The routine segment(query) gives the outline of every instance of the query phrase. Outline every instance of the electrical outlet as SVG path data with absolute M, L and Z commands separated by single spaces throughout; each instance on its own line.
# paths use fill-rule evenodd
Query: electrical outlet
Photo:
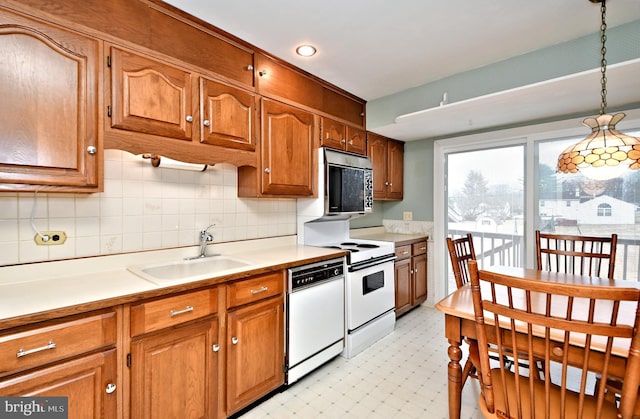
M 40 234 L 36 234 L 34 237 L 34 240 L 37 245 L 42 245 L 46 246 L 53 245 L 59 245 L 64 244 L 67 238 L 65 231 L 41 231 Z
M 412 211 L 407 211 L 403 212 L 403 221 L 412 221 L 413 215 Z

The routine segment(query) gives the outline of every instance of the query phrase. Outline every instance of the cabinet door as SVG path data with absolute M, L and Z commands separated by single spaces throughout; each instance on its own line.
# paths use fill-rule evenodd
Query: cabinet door
M 374 199 L 386 199 L 387 183 L 387 140 L 385 138 L 373 133 L 368 133 L 368 148 L 367 153 L 371 160 L 373 169 L 373 189 Z
M 191 73 L 117 48 L 111 47 L 112 106 L 111 127 L 136 132 L 150 134 L 182 140 L 192 141 L 192 98 Z
M 388 175 L 387 197 L 388 199 L 401 200 L 403 199 L 403 181 L 404 159 L 404 144 L 396 141 L 388 141 L 388 170 L 387 177 Z
M 133 418 L 212 418 L 216 416 L 217 396 L 217 352 L 218 318 L 171 329 L 132 341 L 131 348 L 131 414 Z
M 412 298 L 411 275 L 411 259 L 406 259 L 404 260 L 396 261 L 395 266 L 395 283 L 396 287 L 395 292 L 395 309 L 396 317 L 404 313 L 411 308 Z
M 413 276 L 414 298 L 413 305 L 419 305 L 427 299 L 427 254 L 421 254 L 412 258 L 413 264 Z
M 32 396 L 43 397 L 47 396 L 68 397 L 68 407 L 69 417 L 78 418 L 117 418 L 117 404 L 118 394 L 116 385 L 117 367 L 116 349 L 106 351 L 64 362 L 33 372 L 25 374 L 0 382 L 0 394 L 4 396 Z
M 287 105 L 263 98 L 261 123 L 262 131 L 261 157 L 262 179 L 262 193 L 269 195 L 310 196 L 314 193 L 313 176 L 315 161 L 313 152 L 315 143 L 316 121 L 313 114 Z
M 326 118 L 322 118 L 321 133 L 321 145 L 335 149 L 344 150 L 346 146 L 346 129 L 345 125 L 336 121 Z
M 275 389 L 284 383 L 284 330 L 283 307 L 284 301 L 282 297 L 278 297 L 259 302 L 228 312 L 227 336 L 227 415 L 232 414 Z
M 100 186 L 99 171 L 102 155 L 102 147 L 99 143 L 97 121 L 99 42 L 62 29 L 26 19 L 5 11 L 0 11 L 0 90 L 2 98 L 0 104 L 0 190 L 47 190 L 77 192 L 97 192 Z
M 251 151 L 255 151 L 255 95 L 247 91 L 200 77 L 200 141 L 204 143 Z
M 366 131 L 362 129 L 352 127 L 348 126 L 347 129 L 347 137 L 346 150 L 350 152 L 361 154 L 365 155 L 367 151 Z

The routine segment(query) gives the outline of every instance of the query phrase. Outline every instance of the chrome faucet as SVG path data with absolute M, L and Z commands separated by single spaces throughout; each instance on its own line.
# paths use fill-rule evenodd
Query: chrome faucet
M 209 229 L 215 225 L 214 223 L 206 228 L 200 231 L 200 244 L 199 255 L 195 257 L 191 258 L 192 259 L 202 258 L 210 256 L 215 256 L 214 254 L 210 255 L 206 255 L 207 245 L 208 243 L 213 242 L 214 238 L 213 234 L 209 232 Z

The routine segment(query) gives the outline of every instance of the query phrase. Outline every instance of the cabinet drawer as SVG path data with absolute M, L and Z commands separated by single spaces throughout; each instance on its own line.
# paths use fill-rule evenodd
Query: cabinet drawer
M 411 257 L 411 253 L 412 249 L 411 250 L 411 245 L 402 245 L 404 246 L 399 246 L 395 248 L 395 254 L 397 259 L 400 260 L 405 259 Z
M 233 283 L 228 285 L 227 294 L 227 305 L 229 308 L 261 300 L 274 296 L 282 294 L 284 289 L 284 278 L 282 272 L 277 272 Z
M 13 371 L 19 371 L 78 355 L 111 345 L 115 345 L 117 330 L 117 318 L 115 310 L 105 313 L 90 315 L 84 318 L 78 318 L 3 336 L 0 336 L 0 375 Z
M 217 312 L 217 288 L 213 288 L 164 298 L 131 306 L 131 335 L 133 336 L 176 325 Z
M 413 256 L 421 254 L 425 254 L 427 251 L 427 242 L 425 241 L 419 241 L 421 242 L 413 243 L 412 246 L 412 254 Z

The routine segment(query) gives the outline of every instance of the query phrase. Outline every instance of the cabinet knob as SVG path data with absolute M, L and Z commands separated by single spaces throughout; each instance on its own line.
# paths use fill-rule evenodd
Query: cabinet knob
M 353 140 L 350 140 L 349 143 L 351 145 L 353 145 Z
M 269 169 L 268 167 L 264 169 L 265 174 L 266 173 L 270 173 L 270 167 Z
M 214 344 L 213 346 L 212 344 L 212 348 L 213 352 L 218 352 L 220 348 L 221 347 L 217 344 Z
M 389 186 L 389 182 L 385 182 L 385 186 Z
M 97 152 L 97 148 L 94 146 L 88 146 L 87 149 L 88 154 L 93 155 L 95 155 Z
M 247 67 L 246 65 L 246 70 L 248 71 L 252 71 L 254 68 L 254 66 L 252 65 L 248 65 Z
M 105 390 L 107 394 L 111 394 L 115 392 L 116 388 L 117 388 L 115 384 L 111 383 L 110 383 L 106 386 Z
M 185 119 L 186 119 L 187 122 L 192 122 L 193 120 L 193 116 L 191 115 L 187 115 Z
M 418 269 L 415 269 L 414 272 L 415 273 L 417 274 L 418 273 Z
M 265 70 L 261 70 L 260 72 L 259 70 L 259 74 L 262 78 L 263 77 L 267 75 L 267 71 Z
M 211 124 L 212 123 L 208 120 L 204 120 L 203 123 L 204 126 L 209 127 Z
M 231 342 L 232 340 L 232 344 L 236 345 L 238 342 L 238 338 L 236 337 L 232 337 Z
M 345 144 L 346 142 L 345 138 L 344 140 L 343 138 L 341 141 L 342 144 Z

